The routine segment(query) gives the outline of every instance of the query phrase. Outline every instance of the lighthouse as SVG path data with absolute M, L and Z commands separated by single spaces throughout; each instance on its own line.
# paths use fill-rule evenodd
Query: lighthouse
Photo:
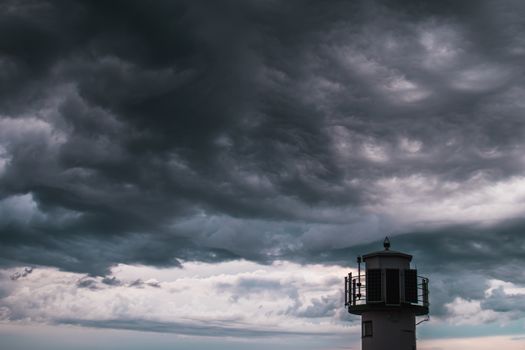
M 350 272 L 345 279 L 345 305 L 349 313 L 361 316 L 362 324 L 362 350 L 416 350 L 416 316 L 428 316 L 429 311 L 428 286 L 430 281 L 426 278 L 418 275 L 416 269 L 411 268 L 410 263 L 413 256 L 401 252 L 390 250 L 390 242 L 387 236 L 384 241 L 384 249 L 357 257 L 358 273 L 353 276 Z M 365 264 L 363 273 L 361 273 L 361 262 Z

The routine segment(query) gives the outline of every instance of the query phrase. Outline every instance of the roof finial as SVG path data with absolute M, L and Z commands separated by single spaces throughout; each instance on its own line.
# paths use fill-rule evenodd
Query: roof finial
M 390 241 L 388 237 L 389 236 L 386 236 L 383 244 L 386 251 L 388 251 L 390 247 Z

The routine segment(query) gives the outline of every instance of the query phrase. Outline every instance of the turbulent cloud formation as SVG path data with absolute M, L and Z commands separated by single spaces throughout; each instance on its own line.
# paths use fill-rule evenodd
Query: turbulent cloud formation
M 377 240 L 392 233 L 394 248 L 412 253 L 433 282 L 433 312 L 440 317 L 453 316 L 450 303 L 502 313 L 509 307 L 498 298 L 499 288 L 486 295 L 494 280 L 523 286 L 525 190 L 525 91 L 524 68 L 525 44 L 524 3 L 519 1 L 302 1 L 154 1 L 7 1 L 0 3 L 0 143 L 0 265 L 5 269 L 44 265 L 81 276 L 71 286 L 86 293 L 115 288 L 163 291 L 162 281 L 141 276 L 126 282 L 111 272 L 116 264 L 180 267 L 187 262 L 220 263 L 242 259 L 268 265 L 278 261 L 349 266 L 357 255 L 377 248 Z M 234 304 L 269 289 L 277 295 L 293 296 L 294 288 L 280 280 L 246 278 L 215 285 Z M 283 312 L 293 318 L 339 317 L 334 308 L 339 302 L 335 291 L 317 296 L 307 305 L 290 303 Z

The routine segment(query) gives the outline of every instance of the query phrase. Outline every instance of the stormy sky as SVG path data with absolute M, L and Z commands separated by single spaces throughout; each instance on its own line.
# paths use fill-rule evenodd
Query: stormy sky
M 198 349 L 211 347 L 234 349 L 340 349 L 359 348 L 360 321 L 342 310 L 342 277 L 355 267 L 355 256 L 381 248 L 381 240 L 389 234 L 393 248 L 412 254 L 420 272 L 430 278 L 432 321 L 417 327 L 421 349 L 490 348 L 522 349 L 525 340 L 525 3 L 521 1 L 279 1 L 275 0 L 211 1 L 2 1 L 0 5 L 0 333 L 14 350 L 49 344 L 50 349 L 71 348 L 71 343 L 59 343 L 54 333 L 76 341 L 75 348 L 106 348 Z

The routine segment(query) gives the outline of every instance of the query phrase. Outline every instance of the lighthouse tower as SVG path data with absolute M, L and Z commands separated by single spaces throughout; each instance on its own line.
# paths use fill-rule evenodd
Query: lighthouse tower
M 417 275 L 417 270 L 411 269 L 410 264 L 412 255 L 390 250 L 390 242 L 387 236 L 384 242 L 384 250 L 370 253 L 357 258 L 358 268 L 358 275 L 353 277 L 351 273 L 345 278 L 345 304 L 349 313 L 362 316 L 362 350 L 416 350 L 416 316 L 428 315 L 429 310 L 428 289 L 428 279 Z M 365 262 L 365 273 L 361 274 L 361 262 Z

